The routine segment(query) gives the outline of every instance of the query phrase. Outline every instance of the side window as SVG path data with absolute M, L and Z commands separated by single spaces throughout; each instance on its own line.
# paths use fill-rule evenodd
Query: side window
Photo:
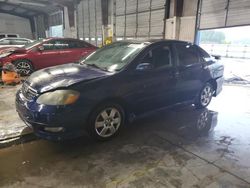
M 54 46 L 55 42 L 54 44 L 55 41 L 49 41 L 43 44 L 43 46 L 45 51 L 50 50 L 54 50 Z
M 10 44 L 10 40 L 4 39 L 5 40 L 1 40 L 0 43 L 0 44 L 5 45 L 9 45 Z
M 54 50 L 67 49 L 69 48 L 69 44 L 68 41 L 64 40 L 53 40 L 48 42 L 43 44 L 44 48 L 44 50 Z
M 190 65 L 199 63 L 200 58 L 199 57 L 198 51 L 193 45 L 189 44 L 176 44 L 176 48 L 178 57 L 179 65 L 187 66 Z
M 54 47 L 54 48 L 59 50 L 62 49 L 66 49 L 70 48 L 70 41 L 66 40 L 55 40 Z
M 12 34 L 8 34 L 7 37 L 13 38 L 17 38 L 19 36 Z
M 80 41 L 78 42 L 79 48 L 86 48 L 90 47 L 90 45 L 83 41 Z
M 69 48 L 86 48 L 91 46 L 86 43 L 87 42 L 75 40 L 70 40 L 69 42 L 68 40 L 69 46 Z
M 72 41 L 68 41 L 69 47 L 70 48 L 81 48 L 79 46 L 79 42 L 75 40 L 70 40 Z
M 143 61 L 152 64 L 154 68 L 165 67 L 170 67 L 172 66 L 171 57 L 171 51 L 169 46 L 168 45 L 164 45 L 166 46 L 157 47 L 149 51 L 146 56 L 145 56 Z

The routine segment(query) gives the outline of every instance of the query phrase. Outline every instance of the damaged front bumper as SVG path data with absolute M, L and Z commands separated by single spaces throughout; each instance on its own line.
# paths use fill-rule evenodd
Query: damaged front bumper
M 16 95 L 16 109 L 20 117 L 25 123 L 28 126 L 32 128 L 35 134 L 39 137 L 50 140 L 62 140 L 75 138 L 80 136 L 84 134 L 84 126 L 87 118 L 87 113 L 82 112 L 82 113 L 77 112 L 70 107 L 62 106 L 63 107 L 53 106 L 47 106 L 38 104 L 35 100 L 31 101 L 27 100 L 22 94 L 21 90 L 19 90 Z

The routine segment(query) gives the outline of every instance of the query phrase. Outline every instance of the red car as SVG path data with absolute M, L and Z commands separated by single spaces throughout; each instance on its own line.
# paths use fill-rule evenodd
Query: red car
M 47 38 L 49 39 L 44 39 L 33 42 L 28 44 L 21 48 L 10 48 L 0 49 L 0 66 L 2 66 L 6 63 L 10 62 L 14 64 L 22 75 L 27 75 L 33 72 L 33 71 L 47 67 L 68 63 L 77 62 L 80 58 L 85 56 L 91 53 L 98 48 L 86 42 L 77 39 L 65 38 Z

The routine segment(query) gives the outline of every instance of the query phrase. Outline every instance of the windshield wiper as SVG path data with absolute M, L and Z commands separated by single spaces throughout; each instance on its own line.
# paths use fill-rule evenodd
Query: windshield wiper
M 98 66 L 95 64 L 85 64 L 85 65 L 93 67 L 99 69 L 106 71 L 108 70 L 106 68 L 102 68 Z

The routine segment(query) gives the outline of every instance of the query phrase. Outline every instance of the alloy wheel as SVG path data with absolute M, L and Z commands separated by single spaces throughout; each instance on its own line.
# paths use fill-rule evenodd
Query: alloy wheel
M 98 135 L 104 138 L 110 137 L 111 136 L 115 134 L 118 130 L 121 124 L 122 120 L 121 114 L 120 113 L 116 108 L 112 107 L 113 108 L 107 108 L 100 112 L 97 117 L 95 121 L 95 130 Z
M 201 113 L 198 119 L 197 124 L 197 129 L 200 131 L 204 129 L 207 125 L 208 119 L 208 111 L 205 111 Z
M 212 98 L 213 92 L 213 90 L 210 85 L 206 85 L 203 89 L 200 96 L 200 101 L 203 106 L 207 106 L 210 102 Z
M 22 61 L 21 61 L 17 63 L 16 67 L 20 74 L 23 75 L 28 75 L 31 71 L 32 67 L 31 66 L 28 62 Z

